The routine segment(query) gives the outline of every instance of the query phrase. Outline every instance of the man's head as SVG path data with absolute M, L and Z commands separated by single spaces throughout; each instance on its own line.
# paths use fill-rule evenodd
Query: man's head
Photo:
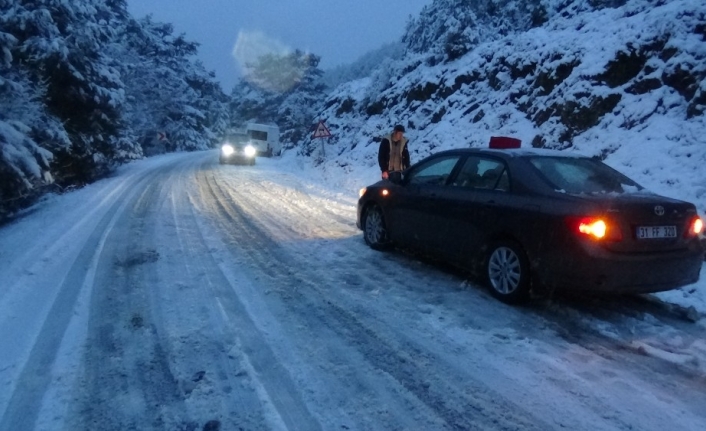
M 393 140 L 398 141 L 402 139 L 404 134 L 405 130 L 404 126 L 397 124 L 399 125 L 395 125 L 393 130 L 392 137 Z

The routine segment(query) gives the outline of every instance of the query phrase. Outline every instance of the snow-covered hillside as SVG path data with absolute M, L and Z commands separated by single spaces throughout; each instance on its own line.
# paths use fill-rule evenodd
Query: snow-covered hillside
M 463 1 L 437 0 L 412 22 L 405 37 L 409 47 L 404 58 L 390 67 L 378 69 L 371 77 L 343 84 L 328 99 L 322 116 L 335 136 L 325 143 L 325 151 L 320 140 L 303 142 L 301 153 L 312 155 L 313 164 L 324 166 L 334 179 L 342 172 L 370 172 L 372 181 L 377 173 L 376 160 L 377 138 L 387 133 L 396 122 L 407 126 L 413 162 L 437 150 L 486 145 L 491 135 L 507 135 L 521 138 L 524 146 L 556 148 L 599 156 L 653 191 L 695 202 L 701 213 L 706 212 L 706 139 L 702 133 L 706 128 L 706 3 L 689 0 L 658 1 L 644 0 L 622 1 L 516 2 L 524 6 L 532 2 L 544 7 L 520 20 L 509 2 L 479 2 L 504 4 L 497 14 L 508 13 L 506 19 L 488 19 L 487 11 Z M 452 60 L 447 45 L 428 42 L 456 40 L 466 34 L 465 54 Z M 475 17 L 476 29 L 459 28 L 460 18 Z M 457 7 L 455 15 L 442 15 L 445 8 Z

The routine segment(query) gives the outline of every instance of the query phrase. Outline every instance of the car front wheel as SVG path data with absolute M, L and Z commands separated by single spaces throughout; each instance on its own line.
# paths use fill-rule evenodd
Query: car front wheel
M 379 250 L 387 248 L 390 244 L 387 233 L 384 217 L 381 210 L 378 206 L 371 206 L 366 212 L 364 223 L 364 238 L 367 245 L 374 249 Z
M 490 247 L 486 269 L 486 274 L 491 292 L 495 297 L 506 303 L 513 304 L 523 303 L 529 300 L 530 281 L 529 266 L 527 258 L 521 247 L 516 243 L 509 241 L 501 241 Z

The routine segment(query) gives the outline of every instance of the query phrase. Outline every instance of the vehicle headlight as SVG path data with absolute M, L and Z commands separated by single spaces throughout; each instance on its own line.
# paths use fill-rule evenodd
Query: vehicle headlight
M 365 194 L 367 190 L 367 188 L 365 187 L 361 189 L 360 189 L 359 193 L 359 197 L 362 198 Z
M 257 151 L 256 150 L 253 146 L 249 145 L 247 145 L 244 149 L 244 153 L 247 157 L 251 157 L 255 156 Z
M 228 156 L 232 155 L 234 152 L 235 151 L 232 145 L 228 144 L 226 144 L 222 146 L 222 151 L 223 155 Z

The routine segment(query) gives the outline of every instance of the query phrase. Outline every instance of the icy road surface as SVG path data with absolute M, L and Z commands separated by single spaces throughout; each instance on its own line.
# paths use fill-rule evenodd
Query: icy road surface
M 703 316 L 688 316 L 654 298 L 544 300 L 523 308 L 508 307 L 492 299 L 483 288 L 465 282 L 463 275 L 398 252 L 381 253 L 370 250 L 355 227 L 356 194 L 332 189 L 310 174 L 284 169 L 280 161 L 259 159 L 256 166 L 219 166 L 215 152 L 163 156 L 122 168 L 119 175 L 70 194 L 49 199 L 20 220 L 0 228 L 0 430 L 597 430 L 703 430 L 706 423 L 706 342 Z

